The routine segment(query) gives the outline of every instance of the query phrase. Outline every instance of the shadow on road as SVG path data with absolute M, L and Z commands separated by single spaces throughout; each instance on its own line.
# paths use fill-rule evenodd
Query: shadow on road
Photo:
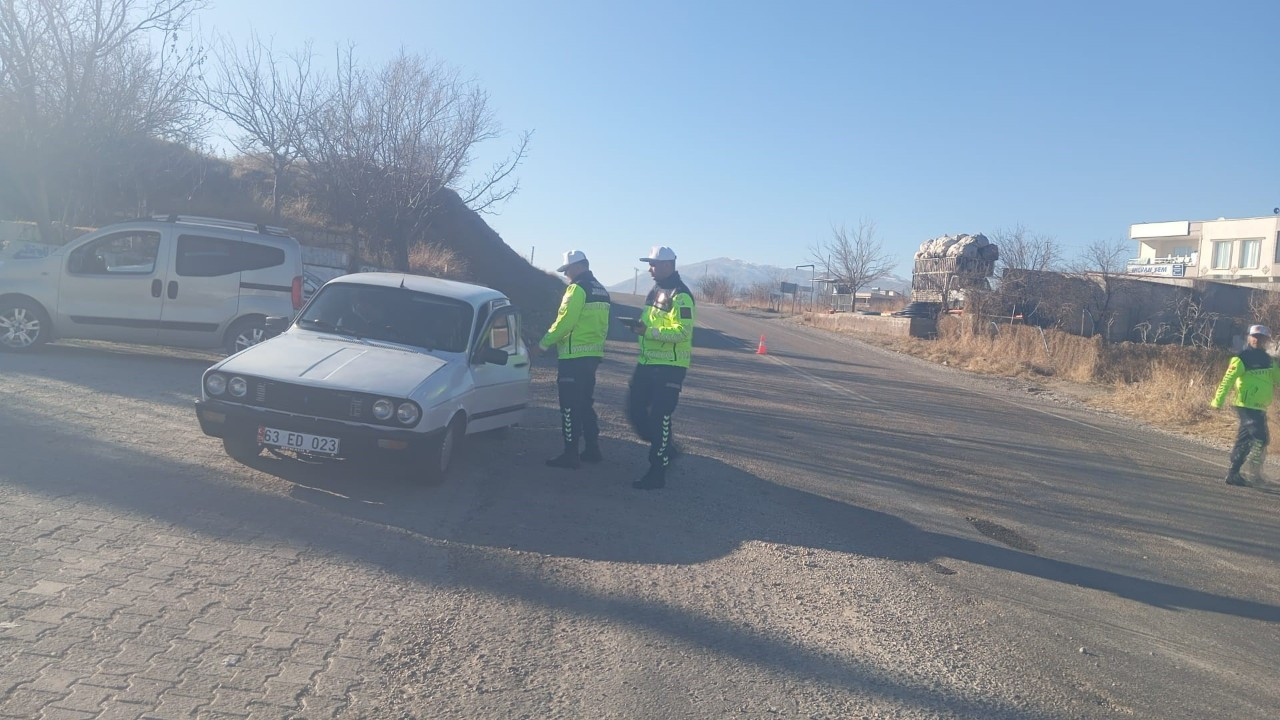
M 199 393 L 202 373 L 222 357 L 204 351 L 93 342 L 46 344 L 23 354 L 0 354 L 0 373 L 10 375 L 22 373 L 81 387 L 88 394 L 107 393 L 150 402 L 160 402 L 172 405 L 190 405 Z M 134 382 L 132 376 L 146 375 L 152 382 L 142 383 Z M 156 392 L 155 384 L 168 388 L 168 392 Z
M 1104 592 L 1160 608 L 1195 609 L 1273 622 L 1280 622 L 1280 606 L 1237 599 L 1071 563 L 968 538 L 926 531 L 897 517 L 767 482 L 710 457 L 684 456 L 672 473 L 671 486 L 663 492 L 643 493 L 630 490 L 625 469 L 610 463 L 591 469 L 557 472 L 542 468 L 511 472 L 485 462 L 483 440 L 471 444 L 462 455 L 469 472 L 450 481 L 480 483 L 486 511 L 447 531 L 431 522 L 418 522 L 419 513 L 405 503 L 405 482 L 370 476 L 365 470 L 336 464 L 317 466 L 263 457 L 254 467 L 310 490 L 295 495 L 337 512 L 454 543 L 520 550 L 558 557 L 645 564 L 695 564 L 728 555 L 748 540 L 922 564 L 952 559 Z M 615 440 L 604 444 L 606 456 L 632 455 L 638 461 L 644 451 L 639 445 Z

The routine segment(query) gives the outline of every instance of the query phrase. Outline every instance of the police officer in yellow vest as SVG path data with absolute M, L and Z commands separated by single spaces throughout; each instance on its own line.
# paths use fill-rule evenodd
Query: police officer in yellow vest
M 1221 408 L 1229 394 L 1234 393 L 1233 404 L 1239 420 L 1237 439 L 1229 456 L 1230 468 L 1225 480 L 1226 484 L 1240 486 L 1251 484 L 1239 472 L 1249 459 L 1253 484 L 1263 484 L 1262 469 L 1269 440 L 1267 421 L 1267 409 L 1272 402 L 1275 387 L 1280 384 L 1280 365 L 1265 349 L 1271 338 L 1270 330 L 1264 325 L 1251 325 L 1248 330 L 1247 347 L 1231 359 L 1211 403 L 1212 408 Z
M 654 246 L 649 256 L 639 259 L 648 263 L 655 285 L 646 298 L 643 314 L 630 326 L 639 339 L 639 359 L 629 386 L 627 409 L 628 416 L 639 437 L 650 444 L 649 469 L 643 477 L 631 484 L 635 489 L 655 489 L 664 487 L 667 469 L 674 453 L 671 419 L 690 363 L 695 319 L 695 305 L 692 293 L 675 270 L 676 254 L 668 247 Z
M 546 461 L 547 466 L 563 468 L 578 468 L 581 460 L 589 462 L 601 462 L 598 419 L 593 406 L 593 398 L 597 369 L 603 357 L 611 307 L 609 294 L 591 272 L 585 253 L 576 250 L 564 253 L 563 263 L 557 270 L 569 279 L 556 319 L 538 345 L 544 350 L 555 344 L 558 356 L 558 372 L 557 383 L 562 420 L 564 451 L 558 456 Z M 579 439 L 585 440 L 585 448 L 579 453 Z

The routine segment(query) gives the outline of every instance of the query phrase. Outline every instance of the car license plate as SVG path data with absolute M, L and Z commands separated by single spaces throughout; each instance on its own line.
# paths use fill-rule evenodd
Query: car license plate
M 278 447 L 302 452 L 329 455 L 338 455 L 340 444 L 338 438 L 328 437 L 290 431 L 266 427 L 259 427 L 258 440 L 263 445 Z

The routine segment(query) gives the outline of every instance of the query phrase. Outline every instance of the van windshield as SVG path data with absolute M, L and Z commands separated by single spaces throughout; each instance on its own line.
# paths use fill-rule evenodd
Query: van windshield
M 431 350 L 466 352 L 473 316 L 472 306 L 462 301 L 401 288 L 348 283 L 327 284 L 298 318 L 297 324 L 306 329 L 416 346 Z

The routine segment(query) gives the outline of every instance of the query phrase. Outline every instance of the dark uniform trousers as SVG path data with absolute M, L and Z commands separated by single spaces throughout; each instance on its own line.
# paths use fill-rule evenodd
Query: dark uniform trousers
M 672 416 L 688 369 L 682 367 L 665 365 L 640 365 L 636 367 L 630 382 L 627 405 L 628 418 L 639 437 L 650 444 L 649 459 L 651 468 L 665 470 L 670 461 L 672 446 Z
M 562 418 L 562 429 L 565 449 L 578 453 L 578 441 L 585 437 L 587 448 L 597 444 L 599 433 L 598 418 L 594 408 L 594 393 L 597 369 L 601 361 L 600 357 L 581 357 L 559 360 L 557 366 L 558 372 L 557 385 Z
M 1256 452 L 1255 462 L 1259 461 L 1266 456 L 1262 453 L 1269 442 L 1269 435 L 1266 411 L 1236 406 L 1236 410 L 1239 418 L 1239 427 L 1236 441 L 1230 456 L 1230 471 L 1232 475 L 1238 472 L 1252 453 Z

